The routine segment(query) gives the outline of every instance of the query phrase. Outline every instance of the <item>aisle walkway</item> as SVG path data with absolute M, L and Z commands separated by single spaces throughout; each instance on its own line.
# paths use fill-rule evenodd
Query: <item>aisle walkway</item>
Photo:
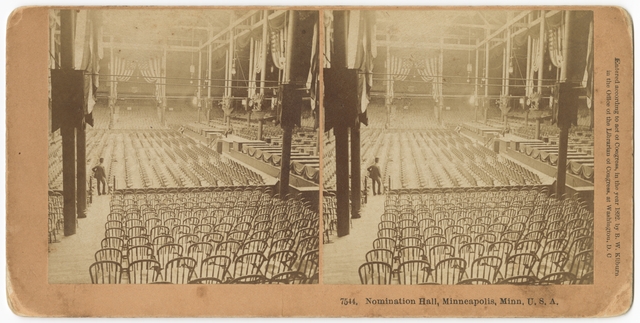
M 365 254 L 372 249 L 372 243 L 377 237 L 377 226 L 380 221 L 380 217 L 384 210 L 385 195 L 375 197 L 370 195 L 367 204 L 362 207 L 360 219 L 353 219 L 349 235 L 343 237 L 331 236 L 331 243 L 323 245 L 324 252 L 323 253 L 323 284 L 360 284 L 358 269 L 365 261 Z
M 53 284 L 60 283 L 91 283 L 89 272 L 90 265 L 95 261 L 94 256 L 95 252 L 100 249 L 100 243 L 104 235 L 104 228 L 109 210 L 110 195 L 104 196 L 98 196 L 94 195 L 93 202 L 87 209 L 87 218 L 78 220 L 78 227 L 75 235 L 65 236 L 61 231 L 58 237 L 58 243 L 49 243 L 48 267 L 49 279 L 49 283 Z

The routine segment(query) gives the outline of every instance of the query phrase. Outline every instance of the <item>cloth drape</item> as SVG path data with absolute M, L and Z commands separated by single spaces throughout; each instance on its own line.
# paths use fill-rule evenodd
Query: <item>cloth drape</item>
M 288 27 L 284 26 L 277 30 L 271 30 L 270 33 L 271 52 L 273 64 L 279 69 L 283 69 L 285 65 L 286 59 L 286 40 L 287 36 L 286 32 L 287 28 Z
M 349 18 L 347 38 L 347 67 L 351 69 L 356 69 L 359 71 L 358 92 L 358 97 L 360 104 L 359 114 L 364 114 L 370 101 L 370 92 L 373 82 L 373 70 L 374 60 L 377 55 L 376 32 L 376 13 L 373 11 L 350 10 L 349 13 Z
M 320 105 L 317 99 L 318 87 L 319 65 L 318 67 L 319 51 L 319 44 L 318 25 L 317 21 L 314 25 L 313 34 L 309 73 L 307 78 L 306 87 L 309 91 L 311 106 L 312 110 L 314 110 Z
M 74 46 L 74 68 L 77 70 L 82 70 L 92 79 L 84 81 L 88 87 L 85 92 L 85 115 L 91 114 L 95 103 L 94 95 L 99 84 L 100 61 L 103 57 L 102 36 L 102 17 L 100 12 L 96 11 L 81 10 L 77 12 L 76 20 Z
M 564 59 L 564 53 L 565 49 L 562 48 L 563 41 L 564 35 L 564 25 L 562 24 L 557 27 L 551 27 L 547 28 L 548 49 L 552 64 L 556 67 L 560 68 Z
M 587 104 L 588 108 L 591 109 L 593 100 L 593 22 L 591 22 L 589 28 L 588 44 L 587 49 L 586 62 L 583 80 L 582 81 L 582 86 L 586 88 Z
M 324 63 L 323 68 L 331 68 L 331 60 L 333 49 L 333 10 L 323 10 L 324 14 L 324 29 L 325 33 L 324 51 L 323 53 L 324 57 Z

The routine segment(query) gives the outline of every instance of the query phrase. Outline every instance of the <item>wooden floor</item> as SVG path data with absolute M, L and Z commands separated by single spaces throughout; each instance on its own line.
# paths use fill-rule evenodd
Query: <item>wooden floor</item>
M 55 284 L 64 283 L 68 284 L 83 283 L 91 283 L 89 272 L 90 265 L 95 261 L 94 256 L 95 252 L 100 249 L 100 243 L 104 235 L 104 228 L 109 210 L 110 195 L 104 195 L 100 196 L 94 195 L 93 202 L 87 209 L 87 217 L 83 219 L 78 219 L 78 227 L 75 235 L 65 237 L 61 232 L 57 237 L 59 242 L 49 244 L 48 269 L 49 284 Z
M 323 245 L 323 284 L 360 284 L 358 269 L 365 261 L 365 254 L 372 249 L 372 244 L 377 235 L 377 228 L 381 215 L 384 211 L 384 207 L 385 195 L 369 195 L 367 204 L 362 206 L 360 219 L 351 219 L 352 224 L 349 235 L 339 238 L 335 235 L 330 238 L 331 242 Z

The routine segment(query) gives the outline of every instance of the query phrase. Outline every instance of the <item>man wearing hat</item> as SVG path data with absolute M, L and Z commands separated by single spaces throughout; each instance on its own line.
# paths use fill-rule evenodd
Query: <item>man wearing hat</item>
M 106 175 L 105 170 L 103 165 L 104 159 L 105 158 L 100 158 L 100 162 L 99 165 L 95 166 L 92 170 L 94 172 L 94 176 L 96 179 L 97 185 L 98 195 L 105 194 L 106 196 Z M 102 183 L 102 194 L 100 188 L 100 187 Z
M 373 194 L 375 197 L 376 193 L 376 182 L 378 186 L 377 194 L 382 194 L 381 191 L 381 173 L 380 169 L 378 165 L 379 159 L 377 156 L 375 159 L 375 163 L 368 168 L 369 176 L 372 180 L 372 184 Z

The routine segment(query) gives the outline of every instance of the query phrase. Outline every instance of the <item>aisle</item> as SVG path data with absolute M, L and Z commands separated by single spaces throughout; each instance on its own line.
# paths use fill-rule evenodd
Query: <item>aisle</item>
M 90 265 L 95 261 L 94 256 L 95 252 L 100 249 L 100 243 L 104 235 L 104 227 L 109 210 L 110 195 L 104 196 L 98 196 L 94 195 L 93 202 L 87 209 L 87 218 L 78 220 L 78 227 L 75 235 L 65 237 L 62 231 L 58 236 L 58 243 L 49 243 L 48 267 L 49 283 L 53 284 L 58 283 L 91 283 L 89 272 Z
M 362 207 L 360 219 L 353 219 L 349 235 L 343 237 L 331 236 L 331 243 L 323 245 L 323 284 L 360 284 L 358 270 L 359 266 L 365 263 L 365 254 L 372 249 L 372 244 L 377 235 L 377 226 L 380 221 L 380 217 L 384 210 L 385 195 L 370 196 L 367 204 Z

